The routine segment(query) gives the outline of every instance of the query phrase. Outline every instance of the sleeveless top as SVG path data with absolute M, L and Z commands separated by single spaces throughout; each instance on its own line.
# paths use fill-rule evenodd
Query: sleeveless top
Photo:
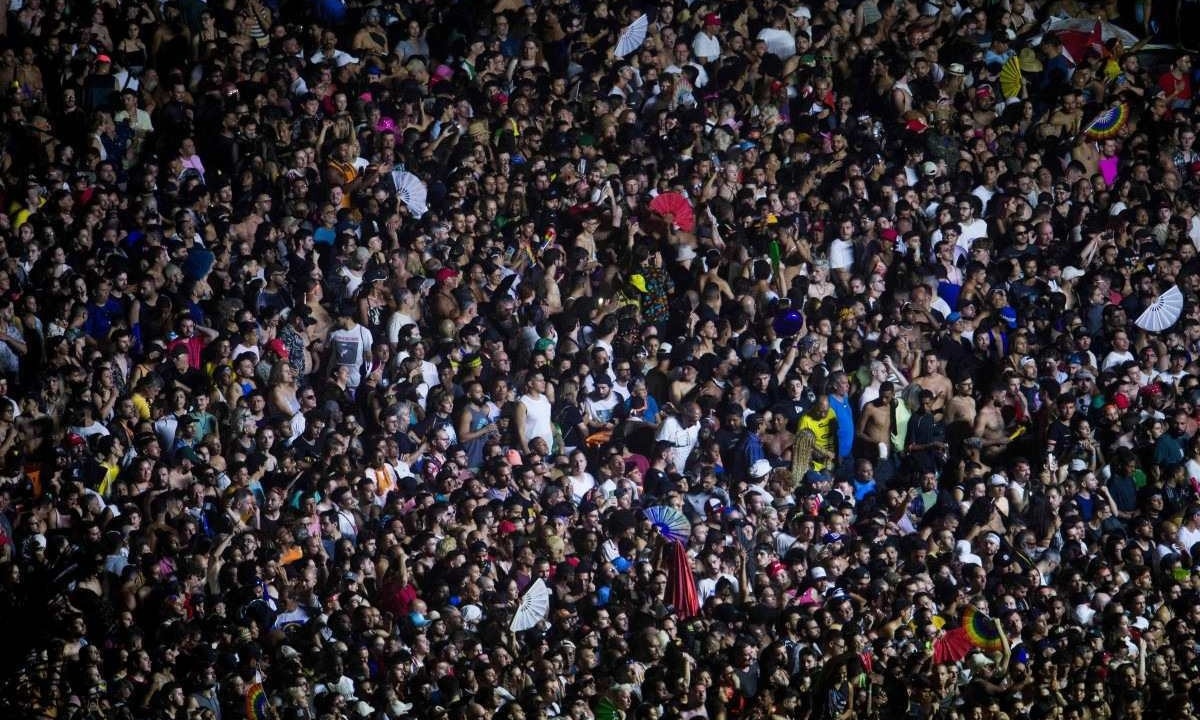
M 148 55 L 146 49 L 124 50 L 119 49 L 116 53 L 122 65 L 132 73 L 139 76 L 141 72 L 145 67 L 148 60 Z
M 479 468 L 483 463 L 484 448 L 487 441 L 487 436 L 480 436 L 471 440 L 464 441 L 463 445 L 468 457 L 468 466 L 472 468 Z M 487 406 L 480 409 L 468 403 L 467 410 L 470 414 L 469 430 L 474 432 L 488 425 L 492 421 Z
M 553 445 L 553 432 L 551 420 L 551 404 L 548 398 L 544 395 L 536 399 L 528 395 L 521 395 L 520 402 L 525 406 L 527 411 L 524 430 L 526 439 L 530 441 L 537 437 L 544 439 L 548 447 Z

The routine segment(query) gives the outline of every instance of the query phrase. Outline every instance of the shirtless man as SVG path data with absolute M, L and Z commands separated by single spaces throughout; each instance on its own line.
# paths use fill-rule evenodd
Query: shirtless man
M 681 365 L 679 376 L 671 383 L 670 390 L 670 396 L 671 402 L 676 403 L 682 402 L 684 398 L 690 395 L 697 385 L 697 365 L 695 360 L 690 358 Z
M 788 429 L 788 419 L 786 414 L 764 410 L 764 430 L 761 434 L 762 443 L 769 459 L 790 462 L 795 440 L 795 436 Z
M 976 403 L 972 394 L 973 388 L 973 381 L 969 376 L 960 380 L 953 387 L 953 394 L 946 405 L 943 418 L 951 448 L 957 448 L 956 442 L 960 442 L 970 436 L 976 420 Z
M 974 436 L 980 438 L 983 444 L 983 456 L 990 462 L 1007 446 L 1009 439 L 1005 429 L 1005 424 L 1001 410 L 1006 400 L 1007 389 L 1003 386 L 998 386 L 992 389 L 989 399 L 979 410 L 974 423 Z
M 889 381 L 884 381 L 879 387 L 879 397 L 866 405 L 860 415 L 856 432 L 857 457 L 871 459 L 876 463 L 875 471 L 876 479 L 884 483 L 891 478 L 894 464 L 889 450 L 890 437 L 894 427 L 894 414 L 895 392 L 893 384 Z
M 943 420 L 943 414 L 954 390 L 953 385 L 949 378 L 941 372 L 942 368 L 941 358 L 934 353 L 924 354 L 922 372 L 913 382 L 934 395 L 931 406 L 932 411 L 936 419 Z

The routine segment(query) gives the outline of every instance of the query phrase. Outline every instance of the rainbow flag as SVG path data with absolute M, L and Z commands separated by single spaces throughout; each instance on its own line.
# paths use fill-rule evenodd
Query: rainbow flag
M 247 720 L 267 720 L 271 717 L 269 700 L 261 683 L 253 683 L 247 690 L 245 698 L 245 713 Z

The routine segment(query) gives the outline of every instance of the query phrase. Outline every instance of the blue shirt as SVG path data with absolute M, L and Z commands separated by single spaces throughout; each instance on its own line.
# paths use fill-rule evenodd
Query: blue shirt
M 759 436 L 755 433 L 748 433 L 746 441 L 747 467 L 752 467 L 754 463 L 765 458 L 765 452 Z
M 849 396 L 840 400 L 836 395 L 831 394 L 828 396 L 830 407 L 834 411 L 838 425 L 837 431 L 838 445 L 838 454 L 840 458 L 851 457 L 855 434 L 855 424 Z
M 645 408 L 641 414 L 641 418 L 645 421 L 652 424 L 657 423 L 657 417 L 659 410 L 658 404 L 654 397 L 647 395 Z M 629 408 L 631 404 L 631 398 L 625 400 L 624 407 Z
M 97 340 L 102 340 L 106 339 L 114 321 L 118 319 L 123 315 L 124 309 L 121 303 L 115 299 L 110 297 L 103 306 L 97 305 L 93 302 L 87 305 L 88 316 L 83 327 L 85 334 Z

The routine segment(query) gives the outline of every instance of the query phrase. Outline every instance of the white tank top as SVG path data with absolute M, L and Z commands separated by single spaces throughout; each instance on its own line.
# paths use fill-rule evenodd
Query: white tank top
M 526 415 L 524 433 L 528 442 L 537 437 L 543 438 L 550 447 L 553 443 L 553 434 L 551 420 L 552 408 L 548 397 L 544 395 L 536 399 L 528 395 L 521 395 L 520 402 L 526 407 Z

